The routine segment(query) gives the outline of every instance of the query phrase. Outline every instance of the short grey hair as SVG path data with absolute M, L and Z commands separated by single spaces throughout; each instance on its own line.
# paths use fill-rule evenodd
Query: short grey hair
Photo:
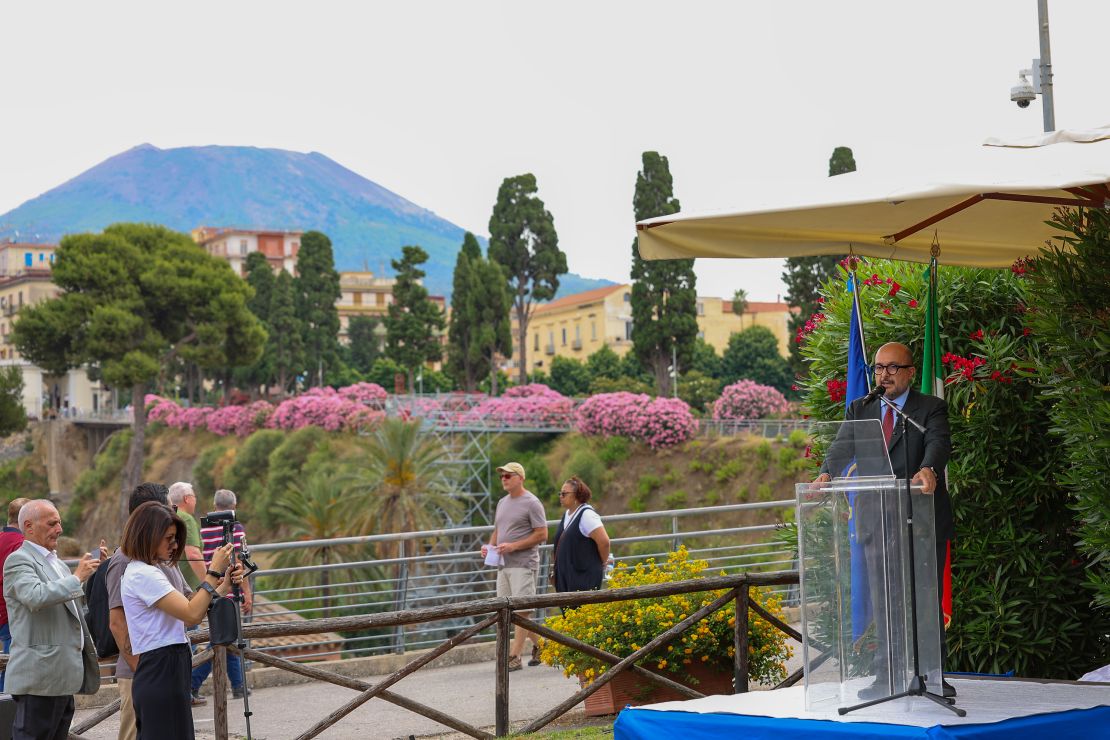
M 168 491 L 168 500 L 173 505 L 181 505 L 185 497 L 191 494 L 195 496 L 194 488 L 190 483 L 178 481 L 171 485 Z
M 236 494 L 232 491 L 228 489 L 218 489 L 214 495 L 214 505 L 215 509 L 221 511 L 234 510 L 236 506 L 237 502 Z
M 20 509 L 18 517 L 18 523 L 20 531 L 25 531 L 27 524 L 40 518 L 47 507 L 57 510 L 53 503 L 47 499 L 36 499 L 26 502 Z

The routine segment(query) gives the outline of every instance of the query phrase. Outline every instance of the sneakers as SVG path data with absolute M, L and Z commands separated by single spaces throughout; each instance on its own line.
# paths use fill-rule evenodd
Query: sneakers
M 243 686 L 238 688 L 234 687 L 232 689 L 232 695 L 233 699 L 240 699 L 244 697 L 244 694 L 249 697 L 252 693 L 248 687 Z
M 519 656 L 510 656 L 508 663 L 508 671 L 511 672 L 521 670 L 523 667 L 521 659 Z
M 199 691 L 190 691 L 191 699 L 191 706 L 195 707 L 199 706 L 203 706 L 207 704 L 207 699 L 199 694 Z
M 531 659 L 529 660 L 528 665 L 533 667 L 541 665 L 540 654 L 540 650 L 538 645 L 533 644 L 531 655 Z

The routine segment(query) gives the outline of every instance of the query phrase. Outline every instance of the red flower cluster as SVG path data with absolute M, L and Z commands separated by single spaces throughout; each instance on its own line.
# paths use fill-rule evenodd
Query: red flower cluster
M 873 274 L 870 278 L 865 279 L 863 282 L 864 285 L 871 286 L 888 284 L 893 281 L 889 278 L 885 280 L 877 274 Z
M 899 292 L 902 286 L 898 283 L 892 279 L 888 279 L 888 283 L 892 286 L 889 291 L 889 295 L 893 297 Z
M 919 305 L 917 300 L 915 299 L 911 299 L 908 303 L 909 307 L 911 308 L 915 308 Z
M 808 334 L 812 333 L 816 329 L 818 324 L 826 318 L 825 314 L 819 312 L 813 314 L 803 327 L 799 328 L 795 337 L 795 342 L 800 344 Z
M 950 383 L 954 382 L 962 378 L 969 380 L 973 378 L 975 369 L 985 364 L 985 360 L 981 357 L 966 358 L 952 353 L 945 353 L 942 357 L 942 364 L 951 364 L 954 372 L 945 382 Z
M 838 265 L 847 271 L 853 270 L 863 259 L 855 255 L 850 255 L 839 261 Z
M 1001 383 L 1008 384 L 1012 383 L 1013 378 L 1007 375 L 1000 371 L 996 370 L 991 373 L 990 379 Z
M 984 333 L 982 329 L 979 329 L 969 334 L 969 338 L 974 341 L 981 341 L 984 337 Z
M 1011 272 L 1019 277 L 1031 272 L 1035 272 L 1034 259 L 1027 257 L 1025 258 L 1020 258 L 1011 265 Z
M 846 380 L 833 379 L 826 382 L 827 390 L 831 402 L 838 403 L 844 401 L 846 394 L 848 384 Z

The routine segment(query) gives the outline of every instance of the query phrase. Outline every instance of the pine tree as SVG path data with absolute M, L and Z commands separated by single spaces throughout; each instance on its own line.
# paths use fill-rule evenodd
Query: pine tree
M 300 370 L 304 367 L 304 357 L 303 326 L 296 313 L 295 290 L 294 279 L 283 269 L 275 280 L 271 294 L 271 300 L 268 316 L 268 323 L 270 330 L 266 353 L 274 381 L 282 395 L 287 393 Z
M 505 179 L 501 185 L 489 224 L 490 234 L 488 257 L 499 264 L 506 274 L 514 312 L 517 322 L 517 340 L 519 356 L 519 383 L 527 383 L 527 332 L 535 301 L 546 301 L 554 297 L 559 287 L 559 276 L 567 272 L 566 256 L 559 248 L 552 216 L 538 196 L 535 176 L 529 173 Z
M 693 259 L 645 261 L 639 256 L 637 239 L 633 241 L 631 275 L 633 282 L 631 296 L 633 349 L 636 356 L 652 375 L 660 395 L 670 395 L 672 379 L 668 370 L 676 354 L 679 367 L 675 369 L 676 375 L 689 364 L 694 341 L 698 332 L 696 316 L 696 278 Z M 667 159 L 655 151 L 642 154 L 642 170 L 638 173 L 633 204 L 636 221 L 676 213 L 680 208 L 678 200 L 673 197 L 673 184 Z
M 837 267 L 841 257 L 833 255 L 787 258 L 782 278 L 787 287 L 785 299 L 789 306 L 800 309 L 792 315 L 789 323 L 790 335 L 794 336 L 819 308 L 818 300 L 821 285 L 829 279 L 837 276 Z M 856 165 L 852 151 L 849 147 L 835 147 L 829 161 L 829 177 L 856 171 Z M 805 374 L 806 367 L 796 342 L 790 342 L 790 362 L 792 370 L 797 374 Z
M 476 262 L 482 259 L 481 248 L 475 236 L 467 231 L 458 255 L 453 275 L 452 298 L 452 309 L 448 329 L 448 356 L 447 369 L 466 392 L 474 392 L 480 377 L 484 376 L 488 370 L 484 362 L 484 355 L 474 338 L 481 327 L 476 313 L 480 302 L 478 294 L 483 286 L 475 279 Z
M 420 246 L 403 246 L 401 260 L 392 260 L 391 265 L 396 273 L 396 282 L 393 287 L 393 301 L 389 308 L 386 320 L 387 336 L 387 355 L 402 366 L 408 374 L 409 390 L 413 391 L 414 371 L 426 362 L 438 360 L 441 356 L 439 333 L 444 327 L 444 319 L 441 311 L 428 297 L 428 292 L 419 281 L 426 273 L 418 267 L 429 259 L 427 254 Z
M 303 335 L 305 366 L 305 373 L 313 385 L 322 385 L 328 369 L 337 362 L 339 353 L 338 336 L 340 324 L 335 302 L 340 297 L 339 276 L 335 269 L 332 245 L 329 238 L 319 231 L 309 231 L 302 235 L 297 264 L 298 277 L 294 278 L 297 314 L 303 323 Z

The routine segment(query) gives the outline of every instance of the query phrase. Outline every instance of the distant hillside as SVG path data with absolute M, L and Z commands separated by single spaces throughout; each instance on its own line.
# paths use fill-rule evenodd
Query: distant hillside
M 68 233 L 96 231 L 118 221 L 156 222 L 185 233 L 198 226 L 252 226 L 323 231 L 331 237 L 339 270 L 370 269 L 377 272 L 400 254 L 400 246 L 417 243 L 429 253 L 426 284 L 431 293 L 450 296 L 452 270 L 464 230 L 316 152 L 306 154 L 276 149 L 214 146 L 161 149 L 146 143 L 117 155 L 0 216 L 0 239 L 55 241 Z M 561 296 L 612 283 L 569 274 L 562 278 Z

